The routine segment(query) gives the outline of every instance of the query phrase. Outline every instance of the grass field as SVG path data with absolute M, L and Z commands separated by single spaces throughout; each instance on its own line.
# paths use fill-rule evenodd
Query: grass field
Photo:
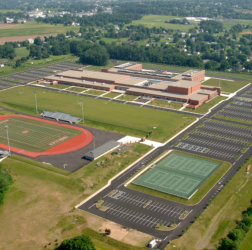
M 110 92 L 105 95 L 103 96 L 106 97 L 110 98 L 114 98 L 119 95 L 120 95 L 120 93 Z
M 13 147 L 19 148 L 24 150 L 36 152 L 42 152 L 57 145 L 78 135 L 82 133 L 77 130 L 44 122 L 39 121 L 22 117 L 10 117 L 0 121 L 0 135 L 1 143 L 8 145 L 7 141 L 5 127 L 7 124 L 8 129 L 10 144 Z
M 25 57 L 29 55 L 29 50 L 28 50 L 24 47 L 20 48 L 15 48 L 16 57 Z
M 174 195 L 182 198 L 189 199 L 204 182 L 220 167 L 221 163 L 207 160 L 187 155 L 177 153 L 173 153 L 160 162 L 155 166 L 138 178 L 133 184 L 143 186 L 145 187 Z
M 65 89 L 69 87 L 70 87 L 70 85 L 64 84 L 57 84 L 55 85 L 49 85 L 49 87 L 59 89 Z
M 155 99 L 155 100 L 152 101 L 148 104 L 152 105 L 162 107 L 174 109 L 178 110 L 179 109 L 183 106 L 182 105 L 181 103 L 169 102 L 168 101 Z
M 226 236 L 228 232 L 232 230 L 236 225 L 236 220 L 240 220 L 242 211 L 246 210 L 250 204 L 252 186 L 251 175 L 248 179 L 245 173 L 248 165 L 252 163 L 252 158 L 251 156 L 247 163 L 243 165 L 243 166 L 227 184 L 210 204 L 207 208 L 196 220 L 190 227 L 183 236 L 178 239 L 172 241 L 166 248 L 166 250 L 177 249 L 188 249 L 188 245 L 192 249 L 215 249 L 220 239 Z
M 118 98 L 119 100 L 128 101 L 133 101 L 139 96 L 127 94 L 125 94 L 123 95 Z
M 199 108 L 195 109 L 189 108 L 185 108 L 184 111 L 187 111 L 197 113 L 204 114 L 208 112 L 210 108 L 211 108 L 217 104 L 221 101 L 227 99 L 227 97 L 219 96 L 216 97 L 208 102 L 202 104 Z
M 67 90 L 75 92 L 82 92 L 88 89 L 81 87 L 71 87 Z
M 96 96 L 100 96 L 102 94 L 106 93 L 106 91 L 99 90 L 93 89 L 88 89 L 90 90 L 86 91 L 86 94 L 95 95 Z
M 86 125 L 107 130 L 140 137 L 145 136 L 148 131 L 152 130 L 153 132 L 150 139 L 164 142 L 196 119 L 194 117 L 187 115 L 141 107 L 120 103 L 116 103 L 108 101 L 85 97 L 84 100 L 84 109 Z M 37 89 L 37 94 L 39 113 L 44 110 L 57 111 L 68 113 L 81 118 L 80 96 L 41 89 Z M 16 110 L 34 114 L 34 95 L 32 87 L 25 87 L 21 86 L 0 93 L 0 100 L 3 105 Z
M 232 93 L 243 87 L 249 83 L 249 81 L 231 81 L 215 79 L 210 79 L 202 83 L 202 85 L 213 86 L 220 86 L 223 93 L 224 92 Z
M 78 27 L 70 26 L 65 26 L 60 24 L 56 25 L 47 24 L 34 22 L 28 22 L 24 24 L 15 25 L 11 26 L 9 25 L 5 27 L 4 25 L 0 27 L 0 37 L 20 36 L 35 35 L 58 34 L 61 33 L 65 33 L 70 30 L 77 31 L 80 29 Z
M 40 67 L 54 63 L 55 63 L 68 60 L 76 62 L 77 61 L 77 57 L 70 55 L 52 56 L 52 54 L 49 58 L 38 60 L 29 59 L 28 61 L 19 67 L 17 68 L 15 68 L 11 66 L 5 66 L 4 68 L 0 68 L 0 76 L 5 76 L 7 75 L 16 73 L 26 71 L 32 67 Z M 20 52 L 18 53 L 24 53 L 24 51 Z
M 245 238 L 243 240 L 240 246 L 239 245 L 239 250 L 245 250 L 252 249 L 252 229 L 251 227 L 248 233 L 247 233 Z
M 145 15 L 147 16 L 143 16 L 142 19 L 133 21 L 132 24 L 137 25 L 144 25 L 148 27 L 148 28 L 157 27 L 163 27 L 169 29 L 184 31 L 188 31 L 190 29 L 195 27 L 197 25 L 195 24 L 190 24 L 186 25 L 180 24 L 175 24 L 165 23 L 165 21 L 168 21 L 175 18 L 180 18 L 176 16 L 171 16 L 153 15 Z
M 109 250 L 124 249 L 140 249 L 150 240 L 150 236 L 133 230 L 127 230 L 120 226 L 96 216 L 73 208 L 77 204 L 82 200 L 99 189 L 107 183 L 109 179 L 133 162 L 148 151 L 150 147 L 140 144 L 135 144 L 128 151 L 114 155 L 109 154 L 99 159 L 107 162 L 106 167 L 97 167 L 95 161 L 74 173 L 70 173 L 66 171 L 21 157 L 15 155 L 1 163 L 3 167 L 9 169 L 14 180 L 14 182 L 4 202 L 0 209 L 0 215 L 1 227 L 0 234 L 1 248 L 6 249 L 41 249 L 45 247 L 48 249 L 54 249 L 56 239 L 59 244 L 63 239 L 72 237 L 84 233 L 90 236 L 94 242 L 97 249 Z M 111 237 L 103 238 L 100 232 L 103 232 L 108 226 L 111 230 Z M 127 244 L 132 244 L 139 247 L 130 246 Z M 89 228 L 95 229 L 95 232 Z
M 172 65 L 161 64 L 155 63 L 144 63 L 143 61 L 143 68 L 163 69 L 170 71 L 176 71 L 181 72 L 186 71 L 192 68 L 193 67 L 187 67 Z M 251 74 L 249 73 L 234 73 L 215 71 L 210 71 L 206 70 L 206 74 L 208 75 L 221 77 L 225 78 L 227 77 L 241 79 L 247 80 L 251 81 Z M 240 81 L 239 79 L 238 81 Z

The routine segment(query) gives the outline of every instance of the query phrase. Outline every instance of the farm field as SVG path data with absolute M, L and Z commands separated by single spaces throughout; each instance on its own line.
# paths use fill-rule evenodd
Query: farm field
M 12 185 L 3 205 L 0 210 L 1 229 L 0 233 L 1 247 L 5 249 L 43 249 L 45 246 L 50 249 L 66 238 L 70 238 L 78 234 L 84 233 L 90 236 L 94 242 L 97 249 L 103 249 L 107 250 L 120 248 L 125 249 L 141 249 L 150 240 L 150 236 L 134 230 L 127 230 L 120 226 L 113 223 L 108 223 L 103 219 L 73 208 L 79 202 L 106 184 L 109 179 L 114 175 L 126 167 L 148 151 L 150 147 L 140 144 L 132 146 L 128 151 L 115 155 L 110 154 L 99 159 L 108 161 L 109 158 L 113 164 L 109 164 L 104 168 L 98 168 L 95 161 L 74 173 L 72 173 L 59 169 L 21 157 L 13 155 L 1 164 L 3 168 L 8 168 L 15 180 Z M 111 236 L 105 239 L 101 234 L 107 225 L 111 228 Z M 135 247 L 128 244 L 133 244 Z
M 252 186 L 251 177 L 247 178 L 245 174 L 246 169 L 249 164 L 252 164 L 252 156 L 249 159 L 236 174 L 226 185 L 216 197 L 190 227 L 183 236 L 178 239 L 172 241 L 166 248 L 166 250 L 177 249 L 188 249 L 189 244 L 191 249 L 215 249 L 220 239 L 226 236 L 226 234 L 236 226 L 236 220 L 240 219 L 242 211 L 246 210 L 250 203 Z
M 139 20 L 135 20 L 131 23 L 134 25 L 144 25 L 150 27 L 148 28 L 157 27 L 163 27 L 169 29 L 184 31 L 188 31 L 190 29 L 195 27 L 197 25 L 191 24 L 185 25 L 181 24 L 177 24 L 165 23 L 165 21 L 167 21 L 180 17 L 175 16 L 171 16 L 153 15 L 145 15 L 147 16 L 143 16 L 143 18 Z
M 64 33 L 71 30 L 76 31 L 78 31 L 79 27 L 65 26 L 60 24 L 56 25 L 47 24 L 34 22 L 28 22 L 24 24 L 10 25 L 7 26 L 3 25 L 0 26 L 0 37 L 9 37 L 13 36 L 17 37 L 36 35 L 44 35 Z
M 85 117 L 86 125 L 111 131 L 126 134 L 142 137 L 146 135 L 147 132 L 153 130 L 150 140 L 165 141 L 195 120 L 195 118 L 189 115 L 180 114 L 164 111 L 111 102 L 92 98 L 84 97 L 84 103 Z M 41 89 L 37 89 L 38 106 L 39 112 L 43 112 L 43 110 L 56 111 L 68 113 L 81 118 L 80 96 Z M 34 114 L 34 95 L 32 87 L 25 87 L 21 86 L 13 89 L 7 90 L 1 93 L 0 94 L 1 102 L 4 106 L 25 112 Z M 62 105 L 62 100 L 63 100 L 66 105 Z

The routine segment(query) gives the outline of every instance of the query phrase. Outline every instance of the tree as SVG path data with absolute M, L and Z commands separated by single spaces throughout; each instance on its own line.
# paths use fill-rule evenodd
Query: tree
M 62 242 L 59 247 L 55 248 L 55 250 L 95 250 L 94 244 L 93 243 L 89 237 L 85 235 L 80 235 L 82 236 L 78 236 L 71 239 L 67 239 Z
M 101 66 L 103 66 L 107 64 L 109 59 L 109 55 L 105 47 L 104 47 L 97 45 L 85 51 L 80 57 L 80 61 L 85 64 L 86 63 Z
M 12 182 L 13 181 L 12 178 L 7 171 L 4 171 L 1 166 L 0 164 L 0 206 L 3 203 L 4 197 L 8 190 L 10 185 Z
M 238 248 L 236 243 L 229 238 L 225 238 L 223 239 L 222 239 L 218 248 L 216 249 L 221 250 L 237 250 Z

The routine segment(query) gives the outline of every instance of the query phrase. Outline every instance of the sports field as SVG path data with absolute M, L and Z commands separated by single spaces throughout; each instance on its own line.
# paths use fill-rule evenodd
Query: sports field
M 146 136 L 147 132 L 152 130 L 151 140 L 159 141 L 163 142 L 170 138 L 194 121 L 195 121 L 195 117 L 188 115 L 177 113 L 158 110 L 130 105 L 92 98 L 84 97 L 85 125 L 118 133 L 141 137 Z M 62 93 L 50 90 L 40 88 L 36 88 L 37 92 L 38 108 L 39 112 L 43 112 L 43 110 L 56 111 L 68 113 L 74 116 L 81 117 L 82 115 L 81 104 L 81 96 L 76 95 L 69 93 Z M 0 102 L 3 106 L 27 113 L 34 114 L 34 88 L 27 86 L 21 86 L 0 92 Z
M 58 154 L 63 153 L 70 152 L 83 147 L 88 144 L 92 141 L 92 136 L 90 132 L 86 130 L 80 128 L 76 128 L 70 125 L 58 124 L 55 122 L 32 117 L 25 116 L 19 115 L 4 115 L 0 117 L 0 147 L 8 150 L 7 131 L 8 131 L 9 140 L 11 149 L 11 151 L 32 157 L 36 157 L 42 155 Z
M 134 183 L 134 184 L 146 187 L 152 189 L 167 193 L 184 198 L 189 199 L 197 190 L 211 175 L 221 164 L 217 162 L 207 160 L 187 155 L 177 153 L 173 153 L 159 163 L 147 172 L 138 178 Z

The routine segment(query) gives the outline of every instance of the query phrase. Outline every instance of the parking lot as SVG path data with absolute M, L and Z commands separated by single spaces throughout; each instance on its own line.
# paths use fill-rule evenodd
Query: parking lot
M 218 121 L 218 118 L 213 117 L 202 123 L 193 131 L 192 131 L 175 146 L 181 150 L 189 152 L 191 151 L 201 155 L 205 155 L 214 158 L 227 161 L 232 162 L 239 158 L 250 146 L 252 142 L 252 130 L 246 122 L 252 121 L 252 113 L 251 109 L 252 105 L 252 100 L 245 100 L 240 98 L 248 95 L 248 93 L 252 93 L 252 88 L 250 85 L 242 94 L 235 97 L 233 101 L 222 108 L 217 114 L 227 119 L 225 123 Z M 233 124 L 228 118 L 235 118 L 239 119 L 240 123 L 244 123 L 244 127 Z M 205 151 L 201 149 L 205 147 Z
M 210 201 L 217 195 L 230 178 L 234 175 L 241 165 L 251 152 L 252 132 L 252 126 L 245 123 L 216 118 L 215 115 L 220 112 L 233 105 L 239 107 L 241 115 L 246 115 L 245 112 L 252 103 L 247 99 L 240 99 L 248 91 L 252 91 L 252 85 L 239 92 L 237 96 L 214 110 L 197 123 L 169 142 L 162 147 L 156 149 L 150 154 L 119 176 L 105 189 L 79 207 L 79 208 L 115 222 L 127 227 L 136 229 L 160 238 L 171 239 L 181 236 L 183 230 L 193 222 L 207 206 Z M 232 163 L 232 167 L 218 182 L 200 202 L 193 206 L 185 205 L 144 193 L 140 192 L 124 187 L 124 183 L 161 154 L 170 149 L 175 149 L 181 151 L 186 151 L 195 154 Z M 167 232 L 156 230 L 157 224 L 169 225 L 174 222 L 179 226 L 175 230 Z M 95 206 L 100 196 L 103 200 L 107 211 L 102 211 Z M 188 210 L 189 216 L 184 220 L 180 220 L 179 216 Z M 242 109 L 244 104 L 246 109 Z
M 169 226 L 174 223 L 180 224 L 180 217 L 185 211 L 185 207 L 180 204 L 176 204 L 172 202 L 157 198 L 153 197 L 154 199 L 150 200 L 150 196 L 146 194 L 142 194 L 137 192 L 133 190 L 128 190 L 123 187 L 112 194 L 110 195 L 105 195 L 103 198 L 104 201 L 103 206 L 107 208 L 106 211 L 102 211 L 97 208 L 95 203 L 90 203 L 88 207 L 84 206 L 86 210 L 116 222 L 128 227 L 135 228 L 144 232 L 160 237 L 166 233 L 161 231 L 156 229 L 156 225 L 160 224 L 164 226 Z
M 21 85 L 29 83 L 34 82 L 41 79 L 46 76 L 54 74 L 58 71 L 63 71 L 71 69 L 75 69 L 79 68 L 84 65 L 75 64 L 77 63 L 68 62 L 66 61 L 67 62 L 63 62 L 47 65 L 47 66 L 28 68 L 27 71 L 22 72 L 8 75 L 6 76 L 0 77 L 0 90 L 9 88 L 17 85 Z

